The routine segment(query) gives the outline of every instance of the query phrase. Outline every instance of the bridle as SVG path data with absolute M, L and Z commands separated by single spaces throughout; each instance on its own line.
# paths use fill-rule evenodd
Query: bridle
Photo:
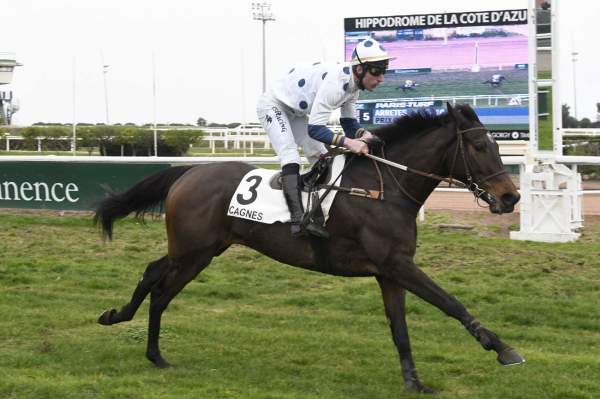
M 481 188 L 480 185 L 483 185 L 487 181 L 497 176 L 509 173 L 504 169 L 502 168 L 497 172 L 487 176 L 481 179 L 477 182 L 473 179 L 465 153 L 464 146 L 464 134 L 473 131 L 482 131 L 487 132 L 486 128 L 482 126 L 461 130 L 457 128 L 456 135 L 457 133 L 457 144 L 449 175 L 449 183 L 451 187 L 454 180 L 453 173 L 458 153 L 460 151 L 464 166 L 467 182 L 466 184 L 460 181 L 459 182 L 473 194 L 477 200 L 483 197 L 484 200 L 490 204 L 494 204 L 497 201 L 494 195 Z

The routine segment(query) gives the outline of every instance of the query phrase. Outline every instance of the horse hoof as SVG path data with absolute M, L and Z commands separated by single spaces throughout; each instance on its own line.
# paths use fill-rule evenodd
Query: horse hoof
M 157 368 L 162 369 L 166 369 L 172 367 L 170 366 L 172 365 L 162 358 L 160 358 L 153 362 Z
M 436 394 L 436 391 L 432 389 L 422 385 L 419 382 L 418 384 L 414 384 L 405 387 L 405 390 L 410 393 L 434 394 Z
M 112 319 L 113 315 L 117 313 L 116 309 L 109 309 L 111 310 L 107 310 L 98 318 L 97 322 L 102 325 L 111 325 L 113 324 Z
M 524 363 L 525 359 L 517 353 L 513 348 L 508 347 L 499 353 L 497 358 L 498 362 L 502 365 L 515 365 Z
M 157 368 L 164 369 L 169 368 L 172 366 L 160 355 L 151 355 L 147 354 L 146 356 Z
M 418 393 L 427 394 L 432 394 L 432 395 L 437 393 L 434 389 L 427 387 L 423 386 L 422 385 L 418 391 Z

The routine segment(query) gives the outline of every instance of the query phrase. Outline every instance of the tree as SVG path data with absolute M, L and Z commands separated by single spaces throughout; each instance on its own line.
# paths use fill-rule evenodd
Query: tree
M 203 135 L 202 130 L 170 130 L 161 132 L 161 142 L 162 146 L 159 150 L 160 155 L 182 155 L 186 153 L 191 145 L 201 139 Z
M 580 125 L 579 124 L 576 118 L 570 116 L 570 108 L 567 104 L 563 104 L 562 107 L 562 122 L 563 128 L 576 128 Z
M 197 126 L 201 127 L 205 127 L 207 124 L 207 123 L 206 119 L 205 119 L 201 117 L 200 116 L 197 120 Z
M 584 118 L 579 121 L 579 127 L 582 128 L 590 128 L 592 124 L 590 119 L 588 118 Z

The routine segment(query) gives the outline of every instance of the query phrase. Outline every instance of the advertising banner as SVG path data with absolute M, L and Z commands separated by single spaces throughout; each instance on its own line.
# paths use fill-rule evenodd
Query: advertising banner
M 131 164 L 30 162 L 4 162 L 0 164 L 0 208 L 44 209 L 63 210 L 94 210 L 97 202 L 105 196 L 105 186 L 115 191 L 125 191 L 143 178 L 160 170 L 168 168 L 170 164 Z

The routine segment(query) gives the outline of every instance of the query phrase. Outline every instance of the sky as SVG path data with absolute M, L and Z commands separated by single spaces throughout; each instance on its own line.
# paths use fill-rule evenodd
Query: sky
M 21 107 L 13 118 L 14 125 L 26 125 L 38 122 L 107 122 L 107 102 L 109 123 L 188 123 L 194 124 L 200 116 L 211 122 L 256 122 L 255 103 L 262 89 L 262 22 L 252 19 L 252 1 L 222 0 L 218 2 L 183 0 L 0 0 L 3 31 L 0 52 L 13 52 L 22 66 L 15 71 L 12 85 L 2 86 L 1 90 L 12 90 Z M 471 0 L 406 2 L 350 0 L 342 2 L 311 0 L 296 2 L 273 0 L 271 4 L 276 20 L 266 23 L 266 64 L 267 82 L 288 70 L 294 63 L 312 61 L 344 61 L 343 19 L 351 17 L 399 15 L 528 8 L 527 0 Z M 561 0 L 559 6 L 561 55 L 560 84 L 562 102 L 571 105 L 573 115 L 573 65 L 570 52 L 579 52 L 576 69 L 577 116 L 596 120 L 596 102 L 600 102 L 599 52 L 596 44 L 600 35 L 600 3 L 581 0 Z

